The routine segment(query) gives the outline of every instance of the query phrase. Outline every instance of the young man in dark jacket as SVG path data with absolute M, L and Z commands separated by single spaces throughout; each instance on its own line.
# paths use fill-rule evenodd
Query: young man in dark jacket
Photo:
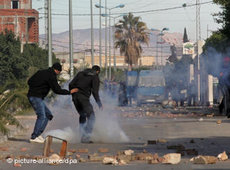
M 91 143 L 90 139 L 90 135 L 92 132 L 95 120 L 95 116 L 93 108 L 90 102 L 90 98 L 91 94 L 92 93 L 97 104 L 98 104 L 99 108 L 102 108 L 101 99 L 100 101 L 99 92 L 99 88 L 100 82 L 98 74 L 100 73 L 100 67 L 95 65 L 91 68 L 93 69 L 87 69 L 78 73 L 70 83 L 69 85 L 69 89 L 71 90 L 75 88 L 79 89 L 78 90 L 77 92 L 72 94 L 72 99 L 75 106 L 80 116 L 79 118 L 81 137 L 81 142 L 84 143 Z
M 31 136 L 30 142 L 43 143 L 44 143 L 44 140 L 41 135 L 45 129 L 48 123 L 48 120 L 52 120 L 53 116 L 50 110 L 48 109 L 43 100 L 47 95 L 51 88 L 54 93 L 64 95 L 69 95 L 77 91 L 76 89 L 73 89 L 69 92 L 68 90 L 62 89 L 59 85 L 57 81 L 57 77 L 56 77 L 62 70 L 62 66 L 58 63 L 54 63 L 53 66 L 47 69 L 38 71 L 28 80 L 29 90 L 27 95 L 29 101 L 36 113 L 37 117 L 37 119 L 35 125 L 34 130 Z

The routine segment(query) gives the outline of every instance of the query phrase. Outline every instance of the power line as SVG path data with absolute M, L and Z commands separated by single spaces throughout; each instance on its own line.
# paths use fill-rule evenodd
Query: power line
M 164 11 L 172 10 L 184 8 L 193 7 L 199 5 L 203 5 L 211 3 L 213 3 L 213 1 L 206 1 L 208 2 L 204 2 L 193 4 L 187 5 L 186 7 L 180 6 L 166 8 L 158 9 L 150 10 L 136 11 L 129 12 L 134 14 L 135 12 L 136 14 L 143 13 L 161 12 Z M 62 16 L 67 16 L 70 14 L 58 13 L 54 13 L 51 15 Z M 73 16 L 90 16 L 91 14 L 73 14 Z M 127 14 L 129 13 L 111 13 L 111 15 L 116 15 Z M 93 14 L 95 16 L 99 16 L 99 14 Z M 44 13 L 38 13 L 44 15 L 46 14 Z
M 180 6 L 176 6 L 178 7 L 174 7 L 159 9 L 151 10 L 137 11 L 130 12 L 134 14 L 135 13 L 145 13 L 158 12 L 172 10 L 183 8 L 184 8 L 186 7 Z M 208 4 L 213 2 L 214 1 L 209 1 L 207 2 L 197 3 L 195 4 L 187 5 L 186 8 L 188 7 L 193 7 L 194 6 Z M 113 13 L 113 15 L 117 15 L 122 13 Z

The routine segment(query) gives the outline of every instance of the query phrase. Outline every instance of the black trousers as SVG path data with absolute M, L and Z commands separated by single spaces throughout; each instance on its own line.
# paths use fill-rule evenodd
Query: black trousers
M 75 93 L 72 95 L 72 99 L 76 109 L 78 112 L 80 116 L 79 118 L 80 128 L 83 124 L 87 124 L 84 127 L 84 131 L 88 134 L 92 133 L 93 128 L 95 120 L 95 116 L 93 108 L 88 97 L 80 93 Z
M 219 106 L 219 112 L 220 114 L 224 114 L 229 117 L 230 117 L 230 88 L 225 85 L 223 85 L 221 89 L 223 96 L 223 98 Z

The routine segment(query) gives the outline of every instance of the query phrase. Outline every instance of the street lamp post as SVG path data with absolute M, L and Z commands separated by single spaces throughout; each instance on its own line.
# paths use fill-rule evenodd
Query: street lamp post
M 93 23 L 93 9 L 92 0 L 90 0 L 91 14 L 91 61 L 92 67 L 94 64 L 94 38 Z
M 156 29 L 152 28 L 151 31 L 159 31 L 157 32 L 161 31 L 159 32 L 161 33 L 157 34 L 156 47 L 156 65 L 158 69 L 158 43 L 159 43 L 161 44 L 161 65 L 163 65 L 162 53 L 162 37 L 164 34 L 163 33 L 164 31 L 168 31 L 170 29 L 168 28 L 164 28 L 161 30 Z M 161 38 L 160 42 L 159 42 L 158 41 L 158 37 L 161 36 Z
M 100 13 L 99 20 L 99 65 L 101 68 L 102 64 L 102 47 L 101 43 L 102 45 L 101 34 L 101 8 L 99 8 L 99 15 Z M 101 6 L 101 0 L 99 0 L 99 6 Z
M 162 47 L 163 41 L 162 37 L 164 34 L 163 32 L 166 31 L 170 30 L 168 29 L 170 28 L 163 28 L 161 31 L 161 33 L 159 34 L 161 37 L 161 67 L 163 64 L 163 58 L 162 53 L 162 49 L 163 45 Z
M 47 0 L 48 2 L 48 64 L 50 68 L 52 65 L 52 23 L 51 18 L 52 20 L 51 15 L 51 0 Z
M 160 64 L 162 66 L 163 59 L 162 58 L 162 51 L 163 45 L 162 47 L 163 41 L 162 36 L 164 35 L 162 31 L 161 32 L 159 35 L 160 37 L 160 58 L 161 56 L 160 61 L 161 61 Z
M 115 48 L 114 43 L 115 45 L 115 35 L 114 33 L 113 40 L 113 53 L 114 57 L 113 55 L 114 59 L 113 57 L 114 61 L 114 71 L 117 71 L 116 65 L 116 61 Z M 126 14 L 124 14 L 114 17 L 112 17 L 114 21 L 113 20 L 114 24 L 113 22 L 113 27 L 111 28 L 113 28 L 112 32 L 115 33 L 115 25 L 116 27 L 115 19 L 121 17 L 125 15 Z
M 101 68 L 102 64 L 102 47 L 101 32 L 102 32 L 101 27 L 101 17 L 102 13 L 101 15 L 101 9 L 102 5 L 101 4 L 101 0 L 99 0 L 99 4 L 95 4 L 95 7 L 98 8 L 99 8 L 99 65 Z
M 158 68 L 158 33 L 157 35 L 156 39 L 157 37 L 156 42 L 156 68 Z M 151 31 L 155 31 L 153 32 L 157 31 L 158 32 L 160 30 L 153 28 L 151 28 Z
M 107 4 L 107 0 L 105 0 L 105 7 L 98 5 L 94 5 L 98 8 L 105 8 L 105 14 L 101 16 L 105 16 L 105 59 L 106 75 L 106 79 L 107 77 L 107 18 L 108 14 L 107 13 L 107 9 L 109 10 L 109 79 L 111 79 L 111 10 L 115 9 L 116 8 L 122 8 L 126 5 L 122 4 L 121 4 L 117 6 L 111 8 L 107 8 Z
M 109 80 L 111 80 L 111 9 L 109 9 Z
M 73 34 L 72 30 L 73 32 L 72 19 L 72 0 L 69 0 L 69 51 L 70 55 L 69 59 L 71 60 L 69 60 L 70 64 L 69 62 L 70 70 L 70 78 L 73 78 Z
M 117 71 L 116 66 L 116 59 L 115 52 L 115 48 L 114 43 L 115 45 L 115 34 L 113 37 L 113 51 L 114 59 L 113 57 L 114 61 L 114 71 Z M 112 18 L 114 19 L 114 25 L 113 23 L 114 27 L 113 25 L 113 31 L 111 32 L 115 33 L 115 18 L 117 17 Z

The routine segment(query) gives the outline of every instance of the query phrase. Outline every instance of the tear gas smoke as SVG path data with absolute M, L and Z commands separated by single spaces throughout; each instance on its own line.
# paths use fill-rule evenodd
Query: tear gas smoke
M 47 129 L 45 133 L 45 136 L 49 135 L 57 137 L 62 139 L 66 139 L 68 142 L 75 143 L 79 143 L 81 138 L 80 137 L 79 120 L 79 116 L 72 101 L 72 96 L 66 96 L 58 95 L 53 103 L 48 106 L 54 116 L 53 120 L 48 124 Z M 91 98 L 91 102 L 94 108 L 96 119 L 93 131 L 91 138 L 94 142 L 116 143 L 121 142 L 128 142 L 129 140 L 125 133 L 121 128 L 118 121 L 118 114 L 115 110 L 116 104 L 116 99 L 110 97 L 104 93 L 101 92 L 100 94 L 103 105 L 103 110 L 99 110 L 93 98 Z

